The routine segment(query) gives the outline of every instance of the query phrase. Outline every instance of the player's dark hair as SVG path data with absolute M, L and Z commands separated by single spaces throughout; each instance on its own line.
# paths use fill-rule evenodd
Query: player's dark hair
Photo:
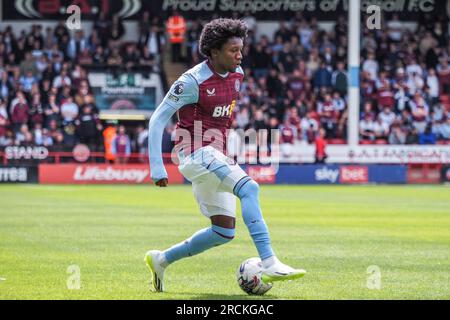
M 207 57 L 211 57 L 211 49 L 216 49 L 220 50 L 227 41 L 231 38 L 236 37 L 240 38 L 245 39 L 247 35 L 248 29 L 244 22 L 242 20 L 219 18 L 212 21 L 205 25 L 200 36 L 199 45 L 200 52 Z

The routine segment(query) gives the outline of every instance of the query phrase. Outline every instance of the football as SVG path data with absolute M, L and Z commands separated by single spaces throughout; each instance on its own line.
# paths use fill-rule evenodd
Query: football
M 263 282 L 261 278 L 262 274 L 262 264 L 260 258 L 250 258 L 241 263 L 238 269 L 236 274 L 238 283 L 241 289 L 248 294 L 253 295 L 263 295 L 272 288 L 272 284 L 267 284 Z

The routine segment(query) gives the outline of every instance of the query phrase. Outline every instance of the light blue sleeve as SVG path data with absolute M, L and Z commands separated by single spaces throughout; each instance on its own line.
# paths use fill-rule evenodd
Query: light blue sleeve
M 175 112 L 182 108 L 183 106 L 198 103 L 198 85 L 195 79 L 191 76 L 187 74 L 184 74 L 174 83 L 160 105 L 156 109 L 151 118 L 149 124 L 149 130 L 148 147 L 151 173 L 151 177 L 154 182 L 168 177 L 167 173 L 164 167 L 162 156 L 162 135 L 167 124 Z

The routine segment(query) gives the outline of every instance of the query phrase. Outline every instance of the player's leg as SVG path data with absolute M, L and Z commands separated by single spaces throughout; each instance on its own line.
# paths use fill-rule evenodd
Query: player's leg
M 243 218 L 257 249 L 263 264 L 263 274 L 262 278 L 265 283 L 276 281 L 296 279 L 302 277 L 306 272 L 301 269 L 294 269 L 280 262 L 275 255 L 271 246 L 268 228 L 263 218 L 259 202 L 259 185 L 249 177 L 242 177 L 234 187 L 234 192 L 241 202 L 242 212 Z
M 294 269 L 280 262 L 275 255 L 273 250 L 271 244 L 268 228 L 263 218 L 259 201 L 259 185 L 246 174 L 235 162 L 228 158 L 220 152 L 214 149 L 214 155 L 213 160 L 207 164 L 207 169 L 221 180 L 218 190 L 232 193 L 240 199 L 241 203 L 243 220 L 247 227 L 256 247 L 262 262 L 264 270 L 262 279 L 266 282 L 270 282 L 282 280 L 290 280 L 302 277 L 306 272 L 301 269 Z
M 199 204 L 201 212 L 207 217 L 211 219 L 211 226 L 198 231 L 189 238 L 175 245 L 164 251 L 153 250 L 148 252 L 145 258 L 148 266 L 152 274 L 151 287 L 156 291 L 164 291 L 163 281 L 165 268 L 169 265 L 184 258 L 194 256 L 214 247 L 228 243 L 234 238 L 235 232 L 235 215 L 236 201 L 234 196 L 224 192 L 215 192 L 214 183 L 214 177 L 209 176 L 196 180 L 193 184 L 194 194 Z

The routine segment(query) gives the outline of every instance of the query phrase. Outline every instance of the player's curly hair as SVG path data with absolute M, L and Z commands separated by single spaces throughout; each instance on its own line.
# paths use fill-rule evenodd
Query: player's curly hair
M 248 29 L 246 25 L 242 20 L 220 18 L 211 21 L 205 25 L 200 36 L 199 43 L 199 47 L 200 51 L 204 56 L 209 57 L 211 56 L 211 49 L 221 49 L 224 44 L 231 38 L 236 37 L 244 39 L 248 36 L 247 35 Z

